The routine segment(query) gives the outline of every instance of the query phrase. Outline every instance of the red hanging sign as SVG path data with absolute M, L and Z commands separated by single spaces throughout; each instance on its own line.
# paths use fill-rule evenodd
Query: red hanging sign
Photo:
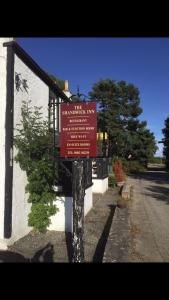
M 96 102 L 91 102 L 87 103 L 61 103 L 61 124 L 60 147 L 60 157 L 96 157 L 97 148 L 96 143 L 97 125 Z

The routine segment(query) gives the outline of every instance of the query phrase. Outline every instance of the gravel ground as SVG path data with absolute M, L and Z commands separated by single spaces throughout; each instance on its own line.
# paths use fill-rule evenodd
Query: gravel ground
M 3 262 L 55 262 L 59 263 L 64 262 L 71 262 L 72 252 L 71 241 L 72 237 L 71 233 L 67 233 L 54 231 L 48 231 L 45 233 L 40 233 L 33 231 L 18 241 L 13 245 L 9 247 L 9 251 L 0 251 L 0 261 Z M 102 262 L 106 244 L 108 237 L 114 214 L 117 201 L 119 197 L 119 187 L 114 189 L 109 189 L 104 195 L 96 194 L 93 195 L 93 207 L 90 211 L 85 218 L 84 246 L 85 256 L 85 262 Z

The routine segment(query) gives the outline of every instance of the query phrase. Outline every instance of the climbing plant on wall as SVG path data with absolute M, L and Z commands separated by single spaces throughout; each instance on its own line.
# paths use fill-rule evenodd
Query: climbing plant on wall
M 53 184 L 57 179 L 57 175 L 54 169 L 52 154 L 52 134 L 49 130 L 48 123 L 49 122 L 42 117 L 41 107 L 31 107 L 31 101 L 23 103 L 21 110 L 21 120 L 15 129 L 16 133 L 14 139 L 14 145 L 17 149 L 17 153 L 14 160 L 19 164 L 21 169 L 27 173 L 27 184 L 25 190 L 29 195 L 28 198 L 28 202 L 32 204 L 30 213 L 28 217 L 28 225 L 33 227 L 41 231 L 45 230 L 50 224 L 50 217 L 55 214 L 58 210 L 55 203 L 56 198 L 56 194 L 53 189 Z

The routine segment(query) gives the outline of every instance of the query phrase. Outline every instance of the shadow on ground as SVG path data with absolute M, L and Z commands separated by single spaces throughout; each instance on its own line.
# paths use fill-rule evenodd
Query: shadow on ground
M 168 187 L 156 186 L 151 186 L 146 188 L 146 190 L 149 192 L 145 193 L 144 191 L 144 195 L 148 196 L 152 195 L 150 196 L 160 201 L 165 201 L 169 206 L 169 187 L 167 188 Z
M 7 251 L 0 251 L 0 262 L 3 263 L 35 263 L 48 262 L 53 262 L 53 253 L 54 255 L 53 245 L 50 243 L 48 243 L 45 247 L 36 252 L 34 256 L 33 257 L 29 259 L 18 253 L 6 250 Z
M 144 173 L 140 173 L 140 178 L 144 180 L 151 181 L 156 184 L 168 184 L 169 182 L 169 173 L 164 171 L 148 171 Z
M 100 238 L 97 245 L 96 244 L 96 249 L 94 254 L 93 257 L 93 261 L 91 262 L 102 262 L 103 260 L 104 253 L 110 230 L 112 223 L 116 205 L 108 205 L 110 212 L 105 225 L 102 233 L 101 234 Z M 68 258 L 69 262 L 72 262 L 73 252 L 72 240 L 73 238 L 72 233 L 68 232 L 65 233 Z
M 73 236 L 71 232 L 65 232 L 66 244 L 68 256 L 68 261 L 71 262 L 72 262 L 73 254 Z
M 166 171 L 165 168 L 149 167 L 147 171 L 148 172 L 143 172 L 129 176 L 135 179 L 141 179 L 146 181 L 151 184 L 145 188 L 148 191 L 143 193 L 145 194 L 143 195 L 150 196 L 158 200 L 167 202 L 165 203 L 168 204 L 169 204 L 169 172 Z M 168 185 L 168 187 L 165 186 Z
M 96 247 L 96 249 L 93 258 L 93 262 L 100 262 L 100 264 L 103 260 L 103 256 L 104 256 L 105 249 L 109 234 L 112 223 L 115 210 L 116 206 L 114 205 L 108 205 L 110 209 L 110 212 L 106 223 L 103 231 Z
M 142 172 L 135 174 L 130 175 L 131 178 L 136 179 L 142 179 L 147 181 L 151 181 L 156 184 L 161 184 L 161 185 L 165 184 L 169 184 L 169 172 L 167 172 L 163 170 L 160 171 L 156 169 L 154 171 L 150 170 L 152 171 L 148 170 L 147 172 Z

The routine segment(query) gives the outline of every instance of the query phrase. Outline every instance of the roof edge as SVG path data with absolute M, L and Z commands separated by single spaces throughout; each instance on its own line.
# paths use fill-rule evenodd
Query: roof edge
M 43 69 L 39 66 L 25 50 L 15 41 L 9 41 L 11 42 L 7 42 L 3 43 L 3 46 L 6 47 L 12 47 L 14 51 L 23 62 L 39 77 L 47 84 L 56 95 L 60 97 L 67 102 L 71 102 L 70 100 L 64 93 L 55 83 Z

